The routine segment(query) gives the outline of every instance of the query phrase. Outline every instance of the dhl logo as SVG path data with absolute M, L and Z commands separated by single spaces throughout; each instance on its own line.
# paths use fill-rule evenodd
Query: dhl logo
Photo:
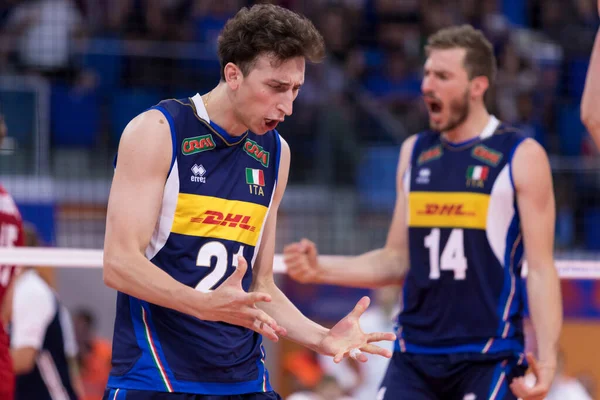
M 416 212 L 420 215 L 443 215 L 470 216 L 476 216 L 475 212 L 471 211 L 467 211 L 463 210 L 464 204 L 443 204 L 429 203 L 425 205 L 425 210 L 419 210 Z
M 490 196 L 486 194 L 467 192 L 410 192 L 409 197 L 409 227 L 440 227 L 485 229 L 487 224 L 487 219 Z
M 230 228 L 240 228 L 251 232 L 255 232 L 256 227 L 248 224 L 252 216 L 228 213 L 225 215 L 218 211 L 208 210 L 200 217 L 193 217 L 189 220 L 192 222 L 213 225 L 227 226 Z
M 211 134 L 190 138 L 183 140 L 182 145 L 182 153 L 185 155 L 189 155 L 197 153 L 214 149 L 216 147 Z
M 250 156 L 261 163 L 264 167 L 268 167 L 269 161 L 270 153 L 266 151 L 259 145 L 255 142 L 249 139 L 248 138 L 244 145 L 244 151 Z
M 497 151 L 491 149 L 483 145 L 479 145 L 472 149 L 472 155 L 473 157 L 482 161 L 492 166 L 497 166 L 503 157 L 503 154 Z
M 178 194 L 174 220 L 171 228 L 171 232 L 184 235 L 223 239 L 240 242 L 252 246 L 256 245 L 268 210 L 266 206 L 256 203 L 225 199 L 214 197 L 183 193 Z

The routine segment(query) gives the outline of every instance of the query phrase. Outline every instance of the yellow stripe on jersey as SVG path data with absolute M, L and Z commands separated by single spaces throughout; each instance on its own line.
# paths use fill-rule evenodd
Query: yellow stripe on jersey
M 259 235 L 267 212 L 267 207 L 249 202 L 229 200 L 214 197 L 180 193 L 178 198 L 173 225 L 171 231 L 175 233 L 193 236 L 206 237 L 230 240 L 253 246 L 258 242 Z
M 486 225 L 490 196 L 486 194 L 463 192 L 411 192 L 409 195 L 409 221 L 408 225 L 411 227 L 439 227 L 485 229 Z

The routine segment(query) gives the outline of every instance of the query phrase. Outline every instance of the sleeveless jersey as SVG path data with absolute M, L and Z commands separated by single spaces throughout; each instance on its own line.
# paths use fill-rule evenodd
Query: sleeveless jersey
M 14 201 L 8 192 L 0 184 L 0 247 L 24 246 L 24 233 L 20 214 Z M 14 377 L 11 358 L 9 350 L 10 345 L 8 335 L 4 326 L 0 322 L 0 395 L 7 393 L 11 393 L 14 389 Z M 4 301 L 7 289 L 15 272 L 16 267 L 8 265 L 0 265 L 0 307 Z
M 248 132 L 240 137 L 232 137 L 210 121 L 199 94 L 189 99 L 162 101 L 152 109 L 161 111 L 169 124 L 172 136 L 173 154 L 172 166 L 165 184 L 162 206 L 154 233 L 145 254 L 150 261 L 181 283 L 205 292 L 217 287 L 235 271 L 238 255 L 243 255 L 248 262 L 248 269 L 241 284 L 247 292 L 252 284 L 252 267 L 257 255 L 264 226 L 277 182 L 280 150 L 280 139 L 277 131 L 270 131 L 261 136 Z M 271 391 L 261 336 L 250 329 L 219 322 L 203 321 L 188 315 L 143 301 L 123 293 L 118 293 L 116 318 L 114 331 L 112 369 L 108 384 L 110 388 L 203 394 L 226 395 Z
M 415 143 L 410 166 L 403 178 L 408 207 L 408 235 L 410 258 L 410 268 L 406 277 L 403 295 L 404 307 L 398 318 L 398 338 L 396 351 L 430 354 L 466 353 L 480 353 L 484 359 L 506 353 L 516 354 L 524 351 L 522 320 L 524 294 L 520 282 L 523 246 L 511 166 L 511 159 L 516 148 L 524 139 L 518 132 L 500 123 L 492 116 L 483 134 L 473 140 L 457 145 L 444 141 L 438 132 L 426 132 L 419 134 Z

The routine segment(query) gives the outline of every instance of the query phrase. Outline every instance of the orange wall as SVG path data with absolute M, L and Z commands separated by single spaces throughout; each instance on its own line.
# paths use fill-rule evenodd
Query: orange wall
M 595 399 L 600 399 L 600 323 L 595 323 L 584 321 L 573 321 L 569 320 L 564 323 L 560 342 L 565 355 L 566 365 L 566 374 L 573 376 L 585 372 L 593 375 L 596 383 L 596 390 Z

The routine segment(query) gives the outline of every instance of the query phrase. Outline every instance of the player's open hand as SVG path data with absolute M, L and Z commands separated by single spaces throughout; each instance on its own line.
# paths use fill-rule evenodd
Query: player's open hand
M 256 303 L 263 302 L 271 302 L 271 297 L 269 294 L 257 292 L 245 292 L 242 287 L 242 280 L 246 272 L 248 266 L 244 257 L 239 256 L 236 271 L 216 289 L 209 293 L 210 297 L 206 305 L 206 311 L 203 315 L 203 319 L 224 322 L 245 327 L 253 330 L 276 342 L 279 340 L 278 335 L 285 335 L 287 331 L 283 328 L 278 326 L 277 322 L 265 312 L 256 307 Z
M 286 266 L 288 275 L 299 282 L 306 283 L 314 283 L 318 281 L 319 268 L 317 260 L 317 251 L 316 246 L 313 242 L 303 238 L 300 242 L 290 244 L 284 247 L 284 262 Z
M 537 362 L 530 352 L 527 356 L 527 360 L 536 379 L 536 383 L 533 387 L 529 387 L 526 383 L 524 377 L 520 377 L 513 379 L 510 385 L 511 390 L 516 397 L 523 400 L 544 400 L 546 397 L 553 381 L 556 369 L 556 365 L 548 365 Z
M 350 356 L 361 362 L 366 362 L 368 359 L 364 353 L 376 354 L 387 358 L 391 358 L 392 352 L 371 343 L 386 340 L 387 341 L 393 341 L 396 337 L 394 333 L 374 332 L 376 333 L 364 333 L 361 328 L 359 322 L 360 317 L 368 307 L 370 303 L 370 298 L 365 295 L 356 305 L 352 311 L 332 328 L 321 342 L 319 348 L 320 352 L 334 357 L 334 362 L 339 363 L 344 358 Z

